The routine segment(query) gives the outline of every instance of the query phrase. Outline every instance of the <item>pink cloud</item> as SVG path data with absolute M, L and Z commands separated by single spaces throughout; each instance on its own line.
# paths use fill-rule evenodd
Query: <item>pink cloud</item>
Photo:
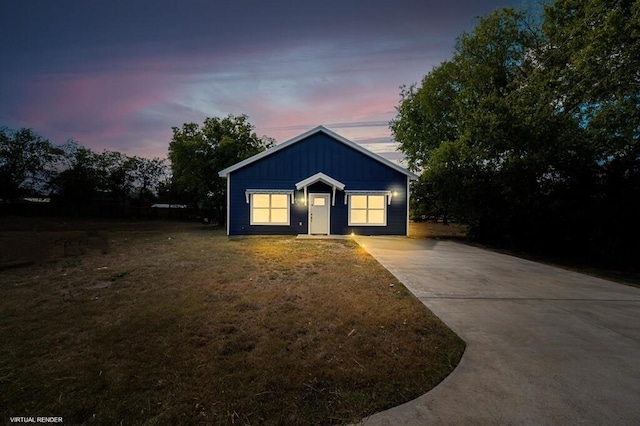
M 126 70 L 57 74 L 41 74 L 34 77 L 26 84 L 22 96 L 26 97 L 28 102 L 23 102 L 13 110 L 13 116 L 15 120 L 44 133 L 59 144 L 70 137 L 85 145 L 99 150 L 106 149 L 129 150 L 132 136 L 145 129 L 135 127 L 139 124 L 138 117 L 148 111 L 171 102 L 178 91 L 181 81 L 166 73 L 154 72 L 155 67 L 152 62 L 144 66 Z M 170 127 L 164 129 L 170 133 Z
M 393 107 L 397 103 L 398 95 L 397 89 L 382 90 L 384 85 L 377 89 L 364 87 L 356 82 L 346 81 L 323 87 L 318 87 L 299 96 L 290 106 L 284 105 L 275 108 L 266 96 L 249 107 L 253 115 L 260 118 L 255 123 L 259 130 L 281 141 L 291 138 L 301 132 L 300 127 L 306 124 L 310 127 L 320 124 L 327 125 L 334 123 L 367 122 L 388 122 L 395 114 Z M 342 128 L 337 131 L 346 137 L 360 139 L 383 136 L 390 136 L 390 131 L 387 126 L 360 126 L 362 127 Z
M 274 137 L 279 143 L 304 131 L 301 127 L 322 124 L 364 122 L 388 122 L 394 115 L 393 107 L 397 104 L 399 84 L 419 79 L 392 67 L 362 68 L 363 54 L 353 55 L 347 50 L 336 53 L 332 46 L 320 45 L 309 50 L 244 51 L 209 57 L 199 54 L 177 58 L 123 59 L 115 63 L 104 64 L 101 69 L 67 74 L 41 74 L 31 78 L 21 94 L 29 100 L 16 105 L 30 105 L 13 109 L 14 121 L 32 127 L 57 143 L 72 138 L 98 151 L 106 149 L 147 156 L 165 156 L 171 136 L 171 127 L 192 121 L 200 124 L 205 117 L 247 114 L 259 133 Z M 355 126 L 334 130 L 353 140 L 389 137 L 390 132 L 387 126 Z

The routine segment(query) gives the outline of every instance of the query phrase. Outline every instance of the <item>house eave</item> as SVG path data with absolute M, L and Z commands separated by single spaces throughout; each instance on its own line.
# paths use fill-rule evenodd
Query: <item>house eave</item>
M 219 176 L 225 178 L 230 173 L 246 166 L 286 148 L 304 139 L 317 133 L 323 133 L 332 138 L 337 140 L 359 152 L 397 171 L 407 176 L 412 180 L 418 179 L 418 176 L 397 164 L 390 161 L 345 138 L 321 125 L 320 125 L 278 145 L 257 154 L 220 171 Z

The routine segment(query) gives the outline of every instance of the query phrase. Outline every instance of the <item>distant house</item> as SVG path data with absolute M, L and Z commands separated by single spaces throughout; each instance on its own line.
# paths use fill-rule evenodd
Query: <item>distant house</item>
M 177 204 L 159 203 L 155 203 L 150 206 L 151 208 L 162 209 L 186 209 L 188 205 L 181 204 Z
M 51 198 L 49 197 L 26 197 L 22 199 L 25 200 L 23 201 L 30 203 L 35 203 L 40 204 L 45 203 L 49 203 L 51 202 Z
M 407 235 L 408 229 L 409 195 L 409 182 L 417 176 L 398 165 L 323 127 L 320 126 L 262 152 L 221 171 L 218 175 L 227 179 L 227 235 L 274 235 L 281 234 L 344 235 L 354 233 L 360 235 Z

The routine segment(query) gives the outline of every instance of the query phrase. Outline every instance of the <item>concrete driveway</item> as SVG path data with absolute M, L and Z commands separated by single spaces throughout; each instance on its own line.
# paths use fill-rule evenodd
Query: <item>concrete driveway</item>
M 640 289 L 449 241 L 425 240 L 391 237 L 356 237 L 357 241 L 467 343 L 465 354 L 454 372 L 434 389 L 413 401 L 369 417 L 363 422 L 366 426 L 381 425 L 640 425 Z

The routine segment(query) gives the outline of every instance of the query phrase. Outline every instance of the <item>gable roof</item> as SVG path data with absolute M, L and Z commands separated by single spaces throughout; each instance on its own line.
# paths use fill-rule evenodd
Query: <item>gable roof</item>
M 341 182 L 321 172 L 319 172 L 297 183 L 296 184 L 296 189 L 300 190 L 301 189 L 317 182 L 322 182 L 328 185 L 339 189 L 344 190 L 345 185 Z
M 373 159 L 407 176 L 411 179 L 417 179 L 418 176 L 397 164 L 390 161 L 343 137 L 321 125 L 312 129 L 293 138 L 248 158 L 220 171 L 219 174 L 220 177 L 227 177 L 228 174 L 288 147 L 317 133 L 323 133 L 332 138 Z

